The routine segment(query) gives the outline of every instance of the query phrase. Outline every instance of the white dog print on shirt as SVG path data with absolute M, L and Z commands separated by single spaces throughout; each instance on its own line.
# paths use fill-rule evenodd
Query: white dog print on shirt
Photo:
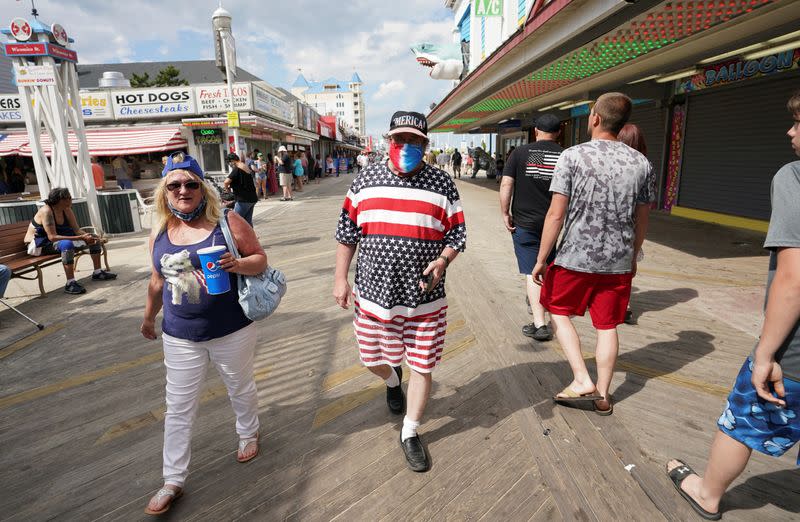
M 184 294 L 186 294 L 188 299 L 188 304 L 199 304 L 201 285 L 199 278 L 202 278 L 202 274 L 197 274 L 201 271 L 195 269 L 190 260 L 190 252 L 185 249 L 174 254 L 164 254 L 160 260 L 162 274 L 169 286 L 172 296 L 172 305 L 178 305 L 182 304 Z

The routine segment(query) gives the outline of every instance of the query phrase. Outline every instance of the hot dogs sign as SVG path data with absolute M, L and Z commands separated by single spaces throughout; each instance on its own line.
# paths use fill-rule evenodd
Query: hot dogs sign
M 142 89 L 119 91 L 115 90 L 110 93 L 112 98 L 114 115 L 115 119 L 146 119 L 162 117 L 180 117 L 197 113 L 192 90 L 189 86 L 180 88 Z

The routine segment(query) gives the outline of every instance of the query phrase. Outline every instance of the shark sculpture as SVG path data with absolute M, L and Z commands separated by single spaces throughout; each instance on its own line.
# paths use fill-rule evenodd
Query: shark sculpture
M 440 45 L 428 43 L 419 43 L 411 47 L 412 52 L 414 53 L 418 62 L 422 65 L 431 69 L 430 73 L 430 77 L 434 79 L 449 80 L 461 80 L 465 69 L 464 65 L 465 57 L 462 52 L 462 44 L 452 44 Z

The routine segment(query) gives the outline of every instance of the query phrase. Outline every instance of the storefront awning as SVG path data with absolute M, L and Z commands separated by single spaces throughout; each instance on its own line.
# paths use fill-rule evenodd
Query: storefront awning
M 86 136 L 89 154 L 96 156 L 109 156 L 169 151 L 187 147 L 187 142 L 181 135 L 181 129 L 177 126 L 143 126 L 139 127 L 128 127 L 93 129 L 86 129 Z M 52 144 L 49 135 L 43 134 L 41 138 L 43 149 L 46 155 L 51 156 Z M 25 143 L 19 149 L 19 154 L 23 156 L 31 156 L 32 152 L 29 141 L 25 134 Z M 78 141 L 74 134 L 70 133 L 68 139 L 72 153 L 77 153 L 78 147 Z M 2 142 L 0 142 L 0 149 L 2 149 Z
M 308 144 L 319 139 L 319 135 L 312 132 L 296 128 L 254 115 L 241 115 L 240 120 L 241 128 L 247 128 L 269 132 L 274 132 L 282 134 L 274 139 L 281 140 L 287 138 L 287 142 L 292 143 L 297 143 Z M 205 118 L 183 118 L 182 123 L 185 127 L 197 128 L 225 128 L 227 125 L 227 119 L 219 117 L 207 117 Z M 297 139 L 288 139 L 290 136 L 294 136 Z
M 354 151 L 359 151 L 363 150 L 363 147 L 358 146 L 354 146 L 354 145 L 342 142 L 341 142 L 336 141 L 334 145 L 335 147 L 342 148 Z
M 736 50 L 744 53 L 743 45 L 752 44 L 785 34 L 796 27 L 797 3 L 790 0 L 742 0 L 733 2 L 665 1 L 641 0 L 621 8 L 620 3 L 603 2 L 602 19 L 595 10 L 585 8 L 590 2 L 555 0 L 545 5 L 535 17 L 497 49 L 449 93 L 428 115 L 429 129 L 433 132 L 495 132 L 498 122 L 546 110 L 575 107 L 604 91 L 624 89 L 627 94 L 647 85 L 661 86 L 656 80 L 667 83 L 671 73 L 683 71 L 714 56 Z M 575 32 L 575 28 L 591 26 L 592 30 Z
M 22 132 L 18 133 L 0 134 L 0 156 L 19 155 L 19 148 L 28 143 L 28 138 L 27 133 Z

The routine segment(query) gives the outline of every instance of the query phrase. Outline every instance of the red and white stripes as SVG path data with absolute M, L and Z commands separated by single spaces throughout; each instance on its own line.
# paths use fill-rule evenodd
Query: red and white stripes
M 427 373 L 432 371 L 441 358 L 444 346 L 447 325 L 446 316 L 446 305 L 436 313 L 422 316 L 399 318 L 389 322 L 380 321 L 368 315 L 356 305 L 354 321 L 353 323 L 361 360 L 365 366 L 376 366 L 384 364 L 395 366 L 401 365 L 404 355 L 408 365 L 418 372 Z

